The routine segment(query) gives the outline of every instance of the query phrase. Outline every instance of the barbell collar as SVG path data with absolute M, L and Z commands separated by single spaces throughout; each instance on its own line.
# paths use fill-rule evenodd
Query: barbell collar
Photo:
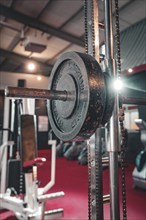
M 103 204 L 111 203 L 110 202 L 110 194 L 106 194 L 108 195 L 103 195 Z
M 39 89 L 28 88 L 16 87 L 7 87 L 5 90 L 5 96 L 8 97 L 26 98 L 45 99 L 55 100 L 59 100 L 66 101 L 67 99 L 71 99 L 70 100 L 73 98 L 72 94 L 68 93 L 66 92 L 68 91 L 59 91 Z

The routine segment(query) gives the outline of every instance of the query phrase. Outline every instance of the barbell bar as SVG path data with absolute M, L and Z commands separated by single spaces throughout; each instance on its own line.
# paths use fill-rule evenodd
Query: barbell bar
M 43 99 L 56 100 L 60 100 L 65 101 L 72 98 L 71 93 L 70 96 L 67 92 L 67 91 L 54 91 L 42 89 L 25 88 L 19 87 L 7 87 L 5 90 L 5 96 L 8 97 L 26 98 Z
M 75 98 L 70 92 L 70 94 L 66 91 L 54 91 L 56 90 L 50 91 L 52 90 L 39 89 L 14 87 L 8 86 L 5 90 L 6 91 L 0 90 L 0 95 L 4 95 L 7 97 L 27 98 L 41 99 L 58 100 L 66 101 L 68 99 L 73 100 L 71 99 Z M 142 105 L 146 105 L 146 97 L 132 97 L 124 96 L 120 95 L 120 99 L 123 104 L 129 104 Z
M 124 104 L 132 104 L 135 105 L 133 104 L 138 105 L 146 105 L 146 97 L 132 97 L 124 96 L 120 95 L 121 102 Z

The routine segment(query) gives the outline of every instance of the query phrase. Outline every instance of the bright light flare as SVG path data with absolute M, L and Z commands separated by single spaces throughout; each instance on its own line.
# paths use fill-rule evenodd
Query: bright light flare
M 27 69 L 31 72 L 32 72 L 36 69 L 36 65 L 32 62 L 31 62 L 27 64 Z
M 134 69 L 130 68 L 128 70 L 129 73 L 132 73 L 134 71 L 132 70 Z
M 123 83 L 121 79 L 119 78 L 117 79 L 115 79 L 114 82 L 114 89 L 117 91 L 121 91 L 123 88 Z

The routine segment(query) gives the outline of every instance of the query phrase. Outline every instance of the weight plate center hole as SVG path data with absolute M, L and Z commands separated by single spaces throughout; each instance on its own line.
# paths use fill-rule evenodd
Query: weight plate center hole
M 59 81 L 56 89 L 59 90 L 66 91 L 67 93 L 67 97 L 66 101 L 56 101 L 56 107 L 58 112 L 60 116 L 60 117 L 65 118 L 69 118 L 73 114 L 76 107 L 77 93 L 77 86 L 75 80 L 73 76 L 69 74 L 66 74 L 62 76 Z

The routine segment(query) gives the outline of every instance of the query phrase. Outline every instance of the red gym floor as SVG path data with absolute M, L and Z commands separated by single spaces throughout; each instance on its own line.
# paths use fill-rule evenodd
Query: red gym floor
M 51 200 L 47 202 L 47 210 L 53 208 L 64 208 L 64 217 L 59 220 L 88 220 L 88 173 L 87 166 L 82 166 L 77 163 L 77 161 L 69 161 L 64 158 L 57 158 L 56 183 L 54 187 L 52 187 L 51 192 L 64 191 L 65 193 L 65 197 L 56 199 L 57 200 Z M 132 188 L 133 182 L 132 177 L 133 165 L 129 165 L 126 169 L 126 177 L 127 199 L 127 220 L 146 220 L 146 191 L 138 189 L 136 190 Z M 41 180 L 41 186 L 45 185 L 49 179 L 50 167 L 50 150 L 39 150 L 39 156 L 44 157 L 48 160 L 47 161 L 44 166 L 39 168 L 39 180 Z M 109 173 L 107 168 L 103 172 L 104 194 L 109 194 Z M 11 212 L 6 211 L 0 214 L 0 220 L 14 220 L 16 219 Z M 110 220 L 109 204 L 104 204 L 104 220 Z M 120 183 L 120 191 L 121 189 L 121 180 Z M 122 220 L 122 214 L 121 217 Z

